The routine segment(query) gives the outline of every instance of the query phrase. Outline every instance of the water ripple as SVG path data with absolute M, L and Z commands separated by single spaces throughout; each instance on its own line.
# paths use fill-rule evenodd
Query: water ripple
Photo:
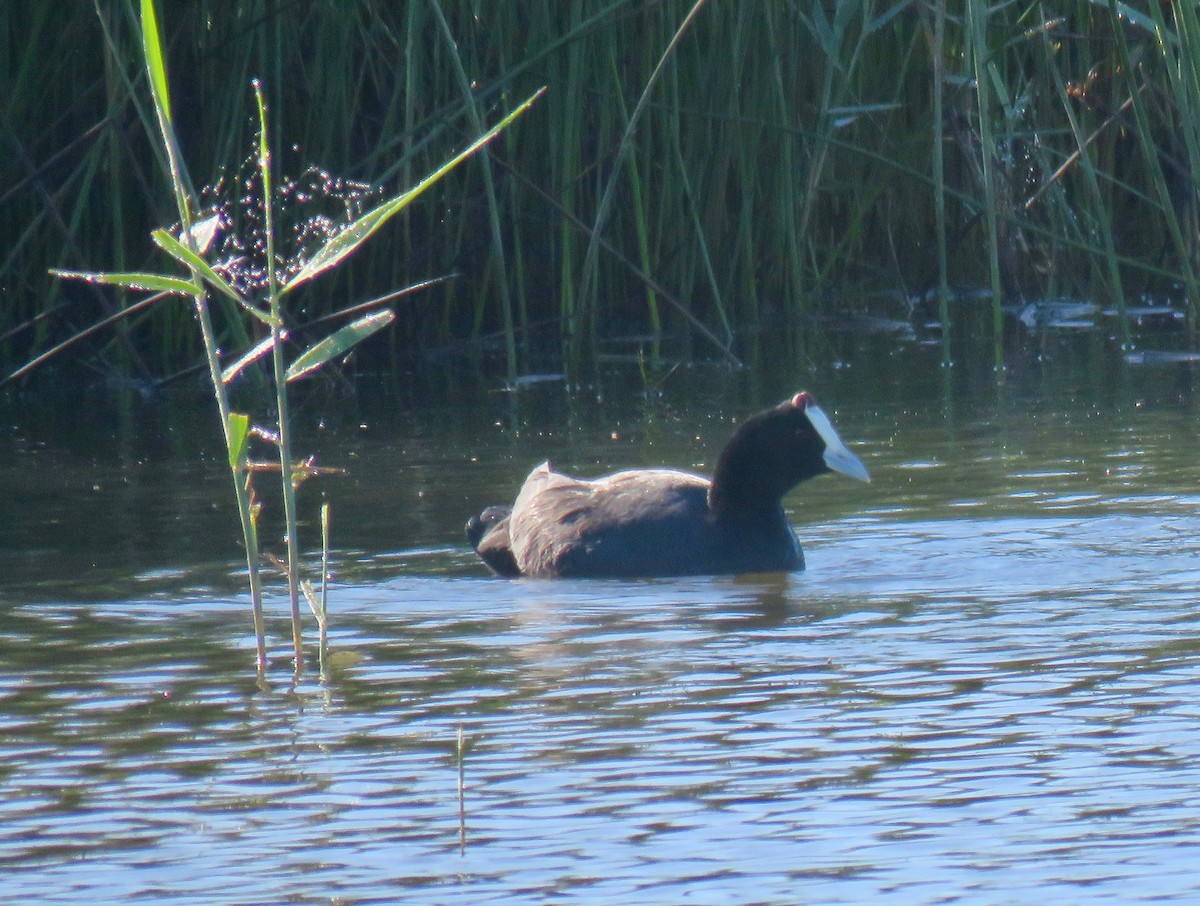
M 340 553 L 331 645 L 347 658 L 324 685 L 314 677 L 288 684 L 286 602 L 269 600 L 274 685 L 261 690 L 251 677 L 247 602 L 218 592 L 0 607 L 0 888 L 9 898 L 50 903 L 135 899 L 176 903 L 385 902 L 476 903 L 573 899 L 589 902 L 992 902 L 1190 899 L 1199 885 L 1196 789 L 1200 787 L 1200 616 L 1200 530 L 1194 450 L 1170 445 L 1173 421 L 1148 440 L 1153 424 L 1095 430 L 1087 455 L 1050 439 L 1037 421 L 921 431 L 898 416 L 875 431 L 874 483 L 857 515 L 848 515 L 844 487 L 820 484 L 793 512 L 810 567 L 803 575 L 623 582 L 510 582 L 488 579 L 450 539 L 462 521 L 443 500 L 413 518 L 431 526 L 450 508 L 456 524 L 399 542 L 377 558 L 353 543 Z M 131 569 L 139 588 L 192 573 Z

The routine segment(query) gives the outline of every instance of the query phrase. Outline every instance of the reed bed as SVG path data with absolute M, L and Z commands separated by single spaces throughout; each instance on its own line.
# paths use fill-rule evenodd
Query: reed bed
M 515 130 L 399 215 L 386 234 L 318 288 L 298 291 L 297 308 L 313 319 L 401 285 L 457 274 L 400 303 L 389 355 L 489 337 L 509 376 L 527 368 L 534 353 L 570 349 L 584 357 L 613 337 L 681 338 L 687 355 L 738 358 L 764 327 L 806 328 L 830 318 L 925 303 L 943 314 L 947 350 L 955 330 L 991 331 L 999 362 L 1000 307 L 1032 299 L 1090 299 L 1118 308 L 1147 297 L 1184 307 L 1194 328 L 1198 310 L 1196 172 L 1200 172 L 1200 33 L 1191 4 L 1149 4 L 1149 13 L 1112 0 L 1037 3 L 736 3 L 725 0 L 568 0 L 558 3 L 196 1 L 171 5 L 163 23 L 181 143 L 197 182 L 216 184 L 241 168 L 257 121 L 248 84 L 260 77 L 267 89 L 279 171 L 296 175 L 311 166 L 393 191 L 411 185 L 543 84 L 550 91 Z M 153 254 L 145 235 L 173 217 L 139 50 L 135 0 L 0 4 L 0 232 L 0 365 L 7 376 L 38 354 L 134 304 L 133 297 L 90 285 L 58 285 L 48 270 L 143 269 Z M 172 378 L 205 358 L 185 308 L 153 304 L 77 341 L 71 361 L 151 383 Z M 995 319 L 962 318 L 958 290 L 989 287 Z M 223 319 L 218 345 L 239 339 L 237 318 Z

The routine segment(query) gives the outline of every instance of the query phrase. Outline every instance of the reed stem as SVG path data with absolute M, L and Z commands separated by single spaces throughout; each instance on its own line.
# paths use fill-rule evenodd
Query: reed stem
M 992 303 L 993 367 L 998 378 L 1002 379 L 1004 367 L 1003 334 L 1003 294 L 999 255 L 999 241 L 995 179 L 996 151 L 991 122 L 991 90 L 989 84 L 987 30 L 988 11 L 985 0 L 968 0 L 967 9 L 968 26 L 979 119 L 980 158 L 984 194 L 983 209 L 986 232 L 986 246 Z

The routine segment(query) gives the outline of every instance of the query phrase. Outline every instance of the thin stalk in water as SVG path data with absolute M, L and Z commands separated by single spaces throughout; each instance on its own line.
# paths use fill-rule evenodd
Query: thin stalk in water
M 637 160 L 631 156 L 628 162 L 634 222 L 638 247 L 638 259 L 642 272 L 649 273 L 652 269 L 649 245 L 645 190 L 643 186 Z M 660 351 L 662 324 L 656 293 L 652 287 L 644 286 L 650 331 L 654 338 L 652 342 L 652 357 L 657 361 Z M 613 80 L 615 101 L 617 110 L 627 126 L 628 114 L 623 96 L 615 50 L 610 47 L 609 64 Z
M 189 272 L 194 310 L 201 330 L 202 341 L 219 418 L 230 460 L 235 496 L 245 548 L 256 641 L 256 666 L 260 678 L 265 674 L 266 660 L 259 551 L 248 478 L 239 468 L 245 441 L 244 435 L 237 442 L 235 423 L 221 371 L 219 352 L 204 282 L 198 270 L 190 265 Z M 199 254 L 193 230 L 191 194 L 186 169 L 172 124 L 165 60 L 163 55 L 154 0 L 141 0 L 142 46 L 161 138 L 167 155 L 168 169 L 181 227 L 181 237 L 191 252 Z
M 456 750 L 457 784 L 459 823 L 459 832 L 460 854 L 465 853 L 466 839 L 465 790 L 465 742 L 463 725 L 459 723 L 457 730 Z
M 328 669 L 328 606 L 329 562 L 331 510 L 328 502 L 322 504 L 321 515 L 322 549 L 319 636 L 319 657 L 322 675 L 327 677 Z
M 268 303 L 271 316 L 271 345 L 278 420 L 278 442 L 287 550 L 287 574 L 294 649 L 294 669 L 297 676 L 303 671 L 302 629 L 299 601 L 299 545 L 295 487 L 293 472 L 287 386 L 287 365 L 284 359 L 284 343 L 281 298 L 274 247 L 273 190 L 271 175 L 271 160 L 267 128 L 266 107 L 260 83 L 256 78 L 253 83 L 259 118 L 258 165 L 263 193 L 262 199 L 265 235 Z

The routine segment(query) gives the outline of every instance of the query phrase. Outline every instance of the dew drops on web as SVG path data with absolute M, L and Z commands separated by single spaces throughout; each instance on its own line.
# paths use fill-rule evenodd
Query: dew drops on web
M 302 268 L 323 245 L 385 198 L 382 186 L 341 177 L 311 164 L 295 176 L 276 175 L 272 213 L 276 277 L 283 286 Z M 236 174 L 226 174 L 200 191 L 200 209 L 196 222 L 212 221 L 215 230 L 204 258 L 245 298 L 261 297 L 268 283 L 266 221 L 256 155 L 250 155 L 241 163 Z M 171 230 L 177 237 L 181 232 L 177 223 Z

